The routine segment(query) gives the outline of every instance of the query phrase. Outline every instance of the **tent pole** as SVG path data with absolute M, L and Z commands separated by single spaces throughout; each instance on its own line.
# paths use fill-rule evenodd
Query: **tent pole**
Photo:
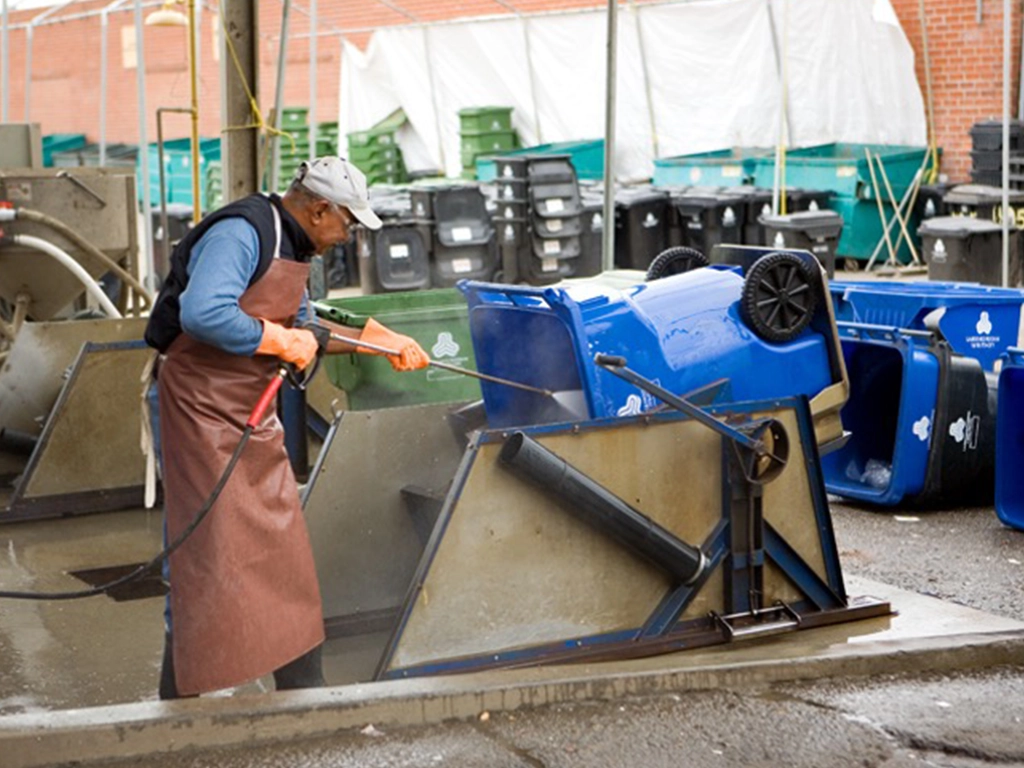
M 10 65 L 9 56 L 9 24 L 7 0 L 2 0 L 2 40 L 0 40 L 0 47 L 2 47 L 2 60 L 0 64 L 2 68 L 2 78 L 0 78 L 0 99 L 3 103 L 0 107 L 0 120 L 4 123 L 8 122 L 9 98 L 9 69 Z
M 134 13 L 136 44 L 136 70 L 137 100 L 139 127 L 139 144 L 142 192 L 142 207 L 144 239 L 140 245 L 141 255 L 138 261 L 148 281 L 146 287 L 155 292 L 158 287 L 152 244 L 152 209 L 148 152 L 147 121 L 145 91 L 144 25 L 142 10 L 142 0 L 135 0 Z
M 280 147 L 278 131 L 280 130 L 284 81 L 285 76 L 289 19 L 291 0 L 282 0 L 282 16 L 275 95 L 273 119 L 273 131 L 268 132 L 265 140 L 268 144 L 269 152 L 262 157 L 269 157 L 269 181 L 268 190 L 273 193 L 277 193 L 279 185 L 278 174 Z
M 617 0 L 608 0 L 607 23 L 606 96 L 604 164 L 604 192 L 602 246 L 602 270 L 606 271 L 614 268 L 615 209 L 614 204 L 615 193 L 614 152 L 616 97 Z
M 535 77 L 529 31 L 529 20 L 520 14 L 519 18 L 522 26 L 526 56 L 526 64 L 528 72 L 531 98 L 533 107 L 536 137 L 537 144 L 544 143 L 543 140 L 540 115 L 536 92 Z
M 641 61 L 645 93 L 651 130 L 651 138 L 654 160 L 659 157 L 659 147 L 657 126 L 647 57 L 641 19 L 641 9 L 636 5 L 635 0 L 630 0 L 629 8 L 634 14 L 637 33 L 639 53 Z
M 310 132 L 309 161 L 315 159 L 317 155 L 317 141 L 318 137 L 317 108 L 317 36 L 310 34 L 309 69 L 310 103 L 308 116 Z M 318 21 L 317 0 L 310 0 L 309 21 L 311 30 L 316 29 Z
M 1002 277 L 1001 285 L 1008 288 L 1009 270 L 1009 238 L 1010 212 L 1008 195 L 1009 187 L 1010 84 L 1011 22 L 1011 0 L 1003 0 L 1003 62 L 1002 113 L 1003 117 L 1002 132 Z
M 432 106 L 434 110 L 436 127 L 438 138 L 438 146 L 442 175 L 447 175 L 447 168 L 445 156 L 441 116 L 437 98 L 437 87 L 434 79 L 430 43 L 429 24 L 422 27 L 423 32 L 425 56 L 426 56 L 427 72 L 430 86 Z

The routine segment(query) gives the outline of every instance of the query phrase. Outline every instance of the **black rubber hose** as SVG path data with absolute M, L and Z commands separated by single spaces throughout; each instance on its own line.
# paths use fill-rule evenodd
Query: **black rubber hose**
M 41 600 L 69 600 L 95 596 L 140 578 L 159 567 L 193 532 L 201 523 L 209 513 L 232 474 L 242 452 L 254 429 L 253 425 L 247 425 L 220 479 L 200 510 L 185 530 L 170 544 L 151 560 L 128 574 L 113 581 L 84 590 L 63 592 L 36 592 L 0 591 L 0 599 Z

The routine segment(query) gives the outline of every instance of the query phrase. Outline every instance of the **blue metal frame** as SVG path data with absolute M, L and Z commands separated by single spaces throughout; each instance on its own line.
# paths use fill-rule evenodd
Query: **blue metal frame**
M 679 625 L 678 619 L 713 572 L 729 555 L 731 489 L 727 474 L 723 470 L 722 517 L 701 547 L 710 564 L 696 585 L 676 587 L 668 592 L 641 627 L 632 629 L 568 639 L 545 645 L 458 658 L 394 669 L 387 668 L 397 649 L 481 446 L 502 441 L 509 436 L 509 430 L 488 430 L 475 433 L 464 455 L 406 597 L 400 618 L 378 664 L 375 679 L 400 679 L 417 676 L 456 673 L 497 666 L 535 664 L 554 654 L 628 642 L 651 642 L 677 636 L 682 630 L 708 623 L 704 618 Z M 808 474 L 818 530 L 822 537 L 828 583 L 824 582 L 782 539 L 770 526 L 765 525 L 765 548 L 768 554 L 808 597 L 808 607 L 843 608 L 845 597 L 821 474 L 809 405 L 805 397 L 791 397 L 773 400 L 735 403 L 709 408 L 710 413 L 747 415 L 770 410 L 792 409 L 796 414 L 805 467 Z M 612 417 L 581 423 L 554 424 L 525 427 L 521 431 L 533 437 L 570 432 L 584 432 L 618 428 L 633 424 L 647 425 L 692 420 L 684 414 L 670 411 L 643 415 L 629 419 Z M 727 465 L 732 444 L 723 439 L 722 462 Z M 806 604 L 801 600 L 798 610 Z

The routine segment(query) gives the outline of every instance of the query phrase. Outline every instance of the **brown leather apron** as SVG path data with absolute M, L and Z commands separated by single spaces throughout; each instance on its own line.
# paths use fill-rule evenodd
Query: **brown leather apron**
M 234 686 L 267 674 L 324 642 L 321 600 L 308 534 L 295 481 L 284 446 L 283 429 L 273 405 L 251 436 L 228 483 L 207 517 L 170 559 L 170 590 L 174 665 L 179 693 L 189 695 Z M 188 526 L 216 484 L 238 442 L 251 411 L 280 363 L 271 356 L 246 357 L 229 354 L 182 334 L 173 343 L 159 369 L 160 415 L 164 470 L 165 507 L 170 542 Z M 246 290 L 238 303 L 247 314 L 291 326 L 309 273 L 308 265 L 275 258 L 264 276 Z

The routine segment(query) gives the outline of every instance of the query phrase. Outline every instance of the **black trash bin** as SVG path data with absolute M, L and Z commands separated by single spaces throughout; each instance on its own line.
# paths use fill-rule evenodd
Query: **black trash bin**
M 435 228 L 431 257 L 430 282 L 434 288 L 452 287 L 461 279 L 490 281 L 499 267 L 496 233 L 482 191 L 476 186 L 452 186 L 435 188 L 431 199 Z
M 753 246 L 761 246 L 766 244 L 766 238 L 764 226 L 759 217 L 772 215 L 772 207 L 773 193 L 771 189 L 757 187 L 750 185 L 722 188 L 721 192 L 727 195 L 733 195 L 741 199 L 744 210 L 743 219 L 742 244 Z
M 430 287 L 430 226 L 410 220 L 385 220 L 381 229 L 374 231 L 361 226 L 356 229 L 356 251 L 358 255 L 360 284 L 364 294 L 371 294 L 422 289 Z
M 947 213 L 952 216 L 966 216 L 999 223 L 1001 219 L 1002 189 L 997 186 L 974 184 L 967 184 L 954 186 L 942 197 Z M 1008 202 L 1015 221 L 1024 220 L 1024 191 L 1009 189 Z
M 673 196 L 672 203 L 680 221 L 681 245 L 693 248 L 707 256 L 717 244 L 743 244 L 744 204 L 737 196 L 718 190 L 691 188 Z
M 1002 226 L 993 222 L 966 217 L 935 217 L 924 222 L 917 232 L 922 240 L 922 252 L 928 267 L 929 280 L 946 281 L 976 282 L 988 285 L 1002 285 Z M 1018 246 L 1018 234 L 1015 228 L 1011 228 L 1009 249 L 1010 257 L 1010 285 L 1016 285 L 1020 278 L 1020 252 Z
M 830 190 L 807 189 L 801 188 L 786 189 L 787 197 L 786 213 L 805 211 L 815 211 L 828 209 L 830 200 L 835 194 Z
M 915 214 L 918 221 L 924 221 L 939 216 L 950 215 L 943 200 L 947 193 L 952 189 L 953 185 L 948 183 L 934 183 L 920 186 L 917 199 L 915 203 Z
M 760 220 L 765 229 L 766 245 L 773 248 L 807 250 L 814 254 L 825 269 L 829 278 L 834 278 L 836 251 L 843 224 L 842 216 L 838 212 L 827 210 L 803 211 L 789 214 L 773 216 L 762 216 Z
M 668 237 L 668 209 L 670 198 L 665 191 L 647 187 L 632 189 L 620 189 L 615 192 L 615 224 L 614 263 L 619 268 L 646 270 L 655 257 L 667 247 Z
M 580 254 L 577 264 L 577 277 L 587 277 L 599 274 L 603 271 L 602 267 L 604 220 L 604 202 L 603 197 L 591 195 L 583 195 L 581 202 L 582 208 L 581 215 Z

